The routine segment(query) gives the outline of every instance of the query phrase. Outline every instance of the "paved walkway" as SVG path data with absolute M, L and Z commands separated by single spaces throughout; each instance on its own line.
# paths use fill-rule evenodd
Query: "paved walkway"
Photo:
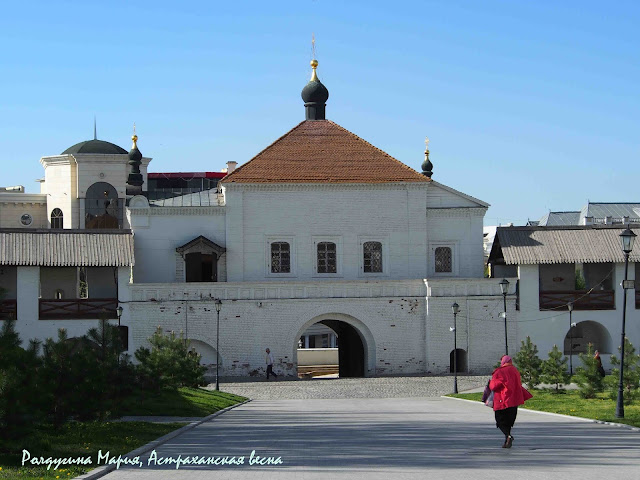
M 439 376 L 417 377 L 385 377 L 324 379 L 281 381 L 221 382 L 221 390 L 256 400 L 305 399 L 372 398 L 438 397 L 453 392 L 453 376 Z M 459 392 L 476 387 L 483 387 L 490 376 L 465 376 L 458 376 Z M 215 385 L 211 385 L 207 388 L 213 389 Z
M 364 479 L 368 480 L 411 479 L 457 479 L 494 480 L 506 475 L 535 480 L 554 478 L 587 480 L 609 478 L 640 478 L 640 433 L 632 430 L 520 410 L 514 432 L 515 440 L 513 449 L 501 449 L 503 437 L 495 427 L 492 411 L 481 404 L 441 398 L 334 399 L 259 400 L 240 406 L 173 439 L 156 449 L 157 457 L 200 456 L 245 456 L 246 464 L 253 449 L 260 456 L 281 457 L 283 464 L 275 466 L 242 466 L 160 467 L 148 466 L 144 456 L 142 468 L 125 467 L 106 476 L 108 480 L 184 478 L 203 479 Z

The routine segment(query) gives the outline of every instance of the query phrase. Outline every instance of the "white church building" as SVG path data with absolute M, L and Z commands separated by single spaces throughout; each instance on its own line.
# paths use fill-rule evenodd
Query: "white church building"
M 141 155 L 135 134 L 131 152 L 96 138 L 74 145 L 60 154 L 40 158 L 45 172 L 39 195 L 10 190 L 0 194 L 0 287 L 5 291 L 0 310 L 0 319 L 14 318 L 22 340 L 55 336 L 58 328 L 66 328 L 70 337 L 83 335 L 103 314 L 122 325 L 130 353 L 145 344 L 157 327 L 182 333 L 209 365 L 219 361 L 222 376 L 263 376 L 265 369 L 264 351 L 268 346 L 276 357 L 275 373 L 296 376 L 300 343 L 311 326 L 323 325 L 335 333 L 338 343 L 340 377 L 440 373 L 451 371 L 456 333 L 459 371 L 488 372 L 504 351 L 503 297 L 497 279 L 484 279 L 483 220 L 488 204 L 434 180 L 428 147 L 421 174 L 324 116 L 329 93 L 316 74 L 317 62 L 312 61 L 313 76 L 302 92 L 306 118 L 242 166 L 229 162 L 226 176 L 213 188 L 166 196 L 151 195 L 149 166 L 151 159 Z M 508 300 L 509 345 L 517 344 L 514 278 Z M 454 333 L 452 303 L 460 304 Z M 218 337 L 215 301 L 221 300 Z

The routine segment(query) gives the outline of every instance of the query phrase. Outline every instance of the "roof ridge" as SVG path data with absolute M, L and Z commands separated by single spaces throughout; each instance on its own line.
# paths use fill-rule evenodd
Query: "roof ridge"
M 305 119 L 282 135 L 274 141 L 251 158 L 250 160 L 239 167 L 236 168 L 232 173 L 221 179 L 219 183 L 225 183 L 237 173 L 245 167 L 252 162 L 263 153 L 278 143 L 294 131 L 304 124 L 306 121 Z

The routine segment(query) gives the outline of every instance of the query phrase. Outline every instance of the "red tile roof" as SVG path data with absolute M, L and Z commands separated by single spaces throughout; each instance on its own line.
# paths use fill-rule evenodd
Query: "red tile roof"
M 329 120 L 317 120 L 302 122 L 221 181 L 225 183 L 354 183 L 429 182 L 430 179 L 407 166 L 346 129 Z

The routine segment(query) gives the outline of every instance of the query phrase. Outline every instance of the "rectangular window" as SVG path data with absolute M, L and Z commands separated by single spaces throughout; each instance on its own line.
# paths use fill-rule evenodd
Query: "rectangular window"
M 271 273 L 291 273 L 291 253 L 290 244 L 287 242 L 273 242 L 271 245 Z
M 452 273 L 452 249 L 449 247 L 436 247 L 435 250 L 435 273 Z
M 332 242 L 319 242 L 317 245 L 317 273 L 337 273 L 337 251 L 336 244 Z
M 379 242 L 366 242 L 363 244 L 364 266 L 364 273 L 383 273 L 382 260 L 382 244 Z

